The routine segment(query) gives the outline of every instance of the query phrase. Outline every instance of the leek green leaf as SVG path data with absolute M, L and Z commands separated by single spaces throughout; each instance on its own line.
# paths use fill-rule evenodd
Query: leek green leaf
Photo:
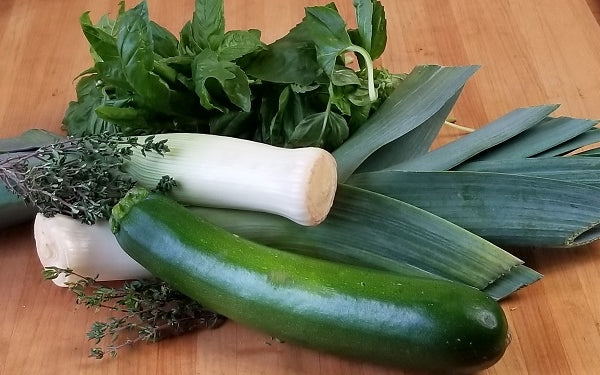
M 359 167 L 355 173 L 360 173 L 370 171 L 382 170 L 394 165 L 407 161 L 425 154 L 429 151 L 433 142 L 439 133 L 440 129 L 444 123 L 460 94 L 461 90 L 453 97 L 448 100 L 442 108 L 419 126 L 401 137 L 381 147 L 365 160 Z
M 548 118 L 542 121 L 531 128 L 524 131 L 517 137 L 512 138 L 476 156 L 471 159 L 475 161 L 490 160 L 504 160 L 531 157 L 570 140 L 591 129 L 598 121 L 565 117 L 557 118 Z
M 382 194 L 414 205 L 454 223 L 500 246 L 533 247 L 569 247 L 582 245 L 600 239 L 600 189 L 587 185 L 560 180 L 502 173 L 457 171 L 426 172 L 379 171 L 353 175 L 348 182 L 355 186 Z
M 0 181 L 0 208 L 1 212 L 0 219 L 0 229 L 30 221 L 35 217 L 36 211 L 31 207 L 26 206 L 22 199 L 14 194 Z
M 539 177 L 573 182 L 600 187 L 600 160 L 595 158 L 589 158 L 578 156 L 564 157 L 527 158 L 519 159 L 480 161 L 464 163 L 457 167 L 456 170 L 463 171 L 492 172 Z
M 592 145 L 600 142 L 600 129 L 593 128 L 572 139 L 561 144 L 551 148 L 543 152 L 537 154 L 534 156 L 540 158 L 544 157 L 561 156 L 575 151 L 583 147 Z
M 417 158 L 388 167 L 388 170 L 439 171 L 451 169 L 468 159 L 519 134 L 537 124 L 557 108 L 556 104 L 516 109 L 494 121 L 473 132 Z
M 0 139 L 0 154 L 11 152 L 30 151 L 38 148 L 42 146 L 50 144 L 63 137 L 59 135 L 42 129 L 30 129 L 15 137 Z
M 494 294 L 494 298 L 502 298 L 523 286 L 534 282 L 542 276 L 534 271 L 526 273 L 527 278 L 515 279 L 500 276 L 511 273 L 522 261 L 487 241 L 435 215 L 404 202 L 379 194 L 347 185 L 340 185 L 332 208 L 326 220 L 315 227 L 301 226 L 278 216 L 251 212 L 214 209 L 192 208 L 198 214 L 236 234 L 264 244 L 321 258 L 415 275 L 432 275 L 461 282 L 484 290 L 497 280 L 502 280 L 505 295 Z
M 482 291 L 491 296 L 492 298 L 499 299 L 506 297 L 514 292 L 514 287 L 520 285 L 524 286 L 529 285 L 534 281 L 539 279 L 543 276 L 531 268 L 521 264 L 514 267 L 508 272 L 483 289 Z
M 416 67 L 411 73 L 407 75 L 399 86 L 369 119 L 359 127 L 353 135 L 342 145 L 333 152 L 338 165 L 338 175 L 339 181 L 343 182 L 371 155 L 383 146 L 405 135 L 425 122 L 442 109 L 448 101 L 453 100 L 477 67 L 473 66 L 457 67 L 444 67 L 432 65 Z

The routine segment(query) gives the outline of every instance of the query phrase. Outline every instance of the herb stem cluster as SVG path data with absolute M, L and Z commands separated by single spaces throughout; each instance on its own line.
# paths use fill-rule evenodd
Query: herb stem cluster
M 90 225 L 101 219 L 108 219 L 112 208 L 135 183 L 129 176 L 121 171 L 121 166 L 130 156 L 133 148 L 140 148 L 142 153 L 155 152 L 162 154 L 169 151 L 165 141 L 154 142 L 151 135 L 143 143 L 139 143 L 137 137 L 124 137 L 112 134 L 104 133 L 97 135 L 91 135 L 75 138 L 66 138 L 40 148 L 34 151 L 13 156 L 0 161 L 0 180 L 13 192 L 44 215 L 49 217 L 59 214 L 65 214 Z
M 137 280 L 123 283 L 118 289 L 100 283 L 94 278 L 78 274 L 72 270 L 56 267 L 46 267 L 43 271 L 43 277 L 49 281 L 62 274 L 77 276 L 79 280 L 68 283 L 68 288 L 76 297 L 76 303 L 98 310 L 105 309 L 121 314 L 118 316 L 109 316 L 106 321 L 94 321 L 86 335 L 89 340 L 94 341 L 95 346 L 90 349 L 90 357 L 101 359 L 108 353 L 111 357 L 116 356 L 119 349 L 141 342 L 155 342 L 169 337 L 183 334 L 198 329 L 216 328 L 224 321 L 223 317 L 204 308 L 195 301 L 173 289 L 164 282 L 157 280 Z M 109 341 L 103 348 L 98 345 L 104 341 Z

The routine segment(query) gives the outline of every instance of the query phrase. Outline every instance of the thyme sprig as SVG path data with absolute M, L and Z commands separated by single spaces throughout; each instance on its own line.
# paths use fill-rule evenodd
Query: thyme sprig
M 89 340 L 93 340 L 95 346 L 90 349 L 89 356 L 100 360 L 108 353 L 111 357 L 116 356 L 119 349 L 140 342 L 155 342 L 166 338 L 183 334 L 194 330 L 216 328 L 224 321 L 223 317 L 204 308 L 198 303 L 177 291 L 164 282 L 156 279 L 127 281 L 118 288 L 111 287 L 98 282 L 96 277 L 88 277 L 77 274 L 73 270 L 55 267 L 46 267 L 43 271 L 43 277 L 48 280 L 56 279 L 60 274 L 77 276 L 77 281 L 67 282 L 68 288 L 76 295 L 76 303 L 98 310 L 107 308 L 121 315 L 111 316 L 105 321 L 95 321 L 86 335 Z M 105 347 L 98 346 L 104 340 L 109 340 Z
M 165 140 L 155 142 L 153 136 L 147 137 L 144 142 L 139 142 L 137 137 L 125 137 L 106 133 L 75 138 L 71 137 L 40 148 L 32 152 L 19 154 L 0 161 L 0 180 L 13 192 L 23 198 L 26 203 L 36 208 L 43 214 L 49 217 L 59 214 L 65 214 L 90 225 L 101 219 L 108 219 L 112 208 L 135 183 L 122 169 L 124 162 L 130 158 L 134 148 L 138 148 L 144 156 L 148 152 L 155 152 L 161 155 L 169 151 Z

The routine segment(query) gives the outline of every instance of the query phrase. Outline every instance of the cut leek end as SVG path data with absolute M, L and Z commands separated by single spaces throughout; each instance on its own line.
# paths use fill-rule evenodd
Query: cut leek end
M 34 235 L 37 253 L 43 267 L 57 267 L 63 269 L 70 269 L 70 263 L 66 252 L 63 247 L 66 242 L 61 242 L 56 233 L 52 234 L 52 228 L 48 226 L 50 218 L 45 217 L 41 214 L 37 214 L 34 223 Z M 52 280 L 57 286 L 65 287 L 68 281 L 73 281 L 71 276 L 67 276 L 62 273 Z M 60 216 L 55 218 L 57 222 L 62 221 L 62 217 Z
M 574 247 L 586 245 L 596 241 L 600 238 L 600 221 L 593 223 L 588 227 L 587 227 L 575 232 L 570 236 L 566 240 L 563 247 Z
M 312 147 L 289 149 L 231 137 L 202 134 L 157 134 L 155 140 L 167 140 L 170 151 L 163 156 L 148 154 L 144 157 L 140 152 L 135 151 L 126 167 L 128 173 L 142 186 L 151 189 L 167 174 L 178 184 L 169 193 L 172 198 L 187 205 L 245 210 L 272 213 L 306 226 L 316 225 L 323 221 L 331 208 L 337 185 L 337 165 L 334 156 L 323 149 Z
M 314 149 L 315 160 L 308 172 L 306 187 L 306 194 L 302 202 L 298 202 L 300 210 L 305 212 L 295 218 L 293 216 L 289 217 L 291 219 L 302 225 L 313 226 L 321 223 L 327 216 L 332 206 L 337 188 L 337 175 L 336 162 L 333 156 L 329 153 L 320 149 Z
M 43 268 L 53 267 L 70 270 L 74 273 L 67 275 L 60 273 L 57 278 L 52 279 L 55 284 L 62 287 L 66 287 L 84 277 L 90 277 L 100 281 L 152 278 L 152 276 L 148 271 L 124 252 L 109 229 L 108 222 L 102 221 L 92 225 L 85 224 L 65 215 L 57 215 L 53 217 L 47 217 L 37 214 L 34 224 L 34 235 L 37 253 Z

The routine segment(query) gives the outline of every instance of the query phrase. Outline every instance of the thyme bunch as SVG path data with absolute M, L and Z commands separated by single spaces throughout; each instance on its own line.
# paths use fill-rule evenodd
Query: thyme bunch
M 124 162 L 130 158 L 134 148 L 138 148 L 144 156 L 146 152 L 156 152 L 161 155 L 169 151 L 165 141 L 154 142 L 154 137 L 150 136 L 140 143 L 137 137 L 125 137 L 107 133 L 74 138 L 68 138 L 40 148 L 30 153 L 22 153 L 0 161 L 0 179 L 11 191 L 24 199 L 25 203 L 34 207 L 43 214 L 49 217 L 59 214 L 65 214 L 90 225 L 101 219 L 108 219 L 112 208 L 135 183 L 122 169 Z
M 89 356 L 100 360 L 107 354 L 114 358 L 120 348 L 140 342 L 155 342 L 166 338 L 183 334 L 198 329 L 209 329 L 218 327 L 225 319 L 221 316 L 204 308 L 198 303 L 177 291 L 161 280 L 137 280 L 126 282 L 119 288 L 111 287 L 98 282 L 95 278 L 80 275 L 69 269 L 54 267 L 46 267 L 43 271 L 43 277 L 48 280 L 54 279 L 62 274 L 78 276 L 77 281 L 67 283 L 69 289 L 76 297 L 76 303 L 98 310 L 107 309 L 117 312 L 120 316 L 111 316 L 105 321 L 95 321 L 87 333 L 87 338 L 94 341 L 95 346 L 90 349 Z M 110 342 L 103 347 L 97 345 L 104 341 Z M 133 334 L 125 337 L 126 333 Z

